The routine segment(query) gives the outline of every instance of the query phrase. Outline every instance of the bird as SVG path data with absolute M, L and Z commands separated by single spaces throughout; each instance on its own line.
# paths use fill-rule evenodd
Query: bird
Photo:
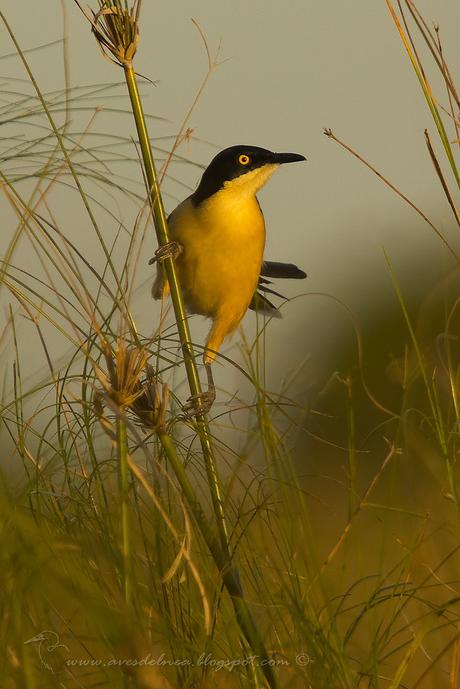
M 62 648 L 66 650 L 69 654 L 69 648 L 64 644 L 60 643 L 60 637 L 54 630 L 44 630 L 28 640 L 24 641 L 24 645 L 31 644 L 37 644 L 37 652 L 43 667 L 53 674 L 57 674 L 59 666 L 62 666 L 63 661 L 60 655 L 55 653 L 57 649 Z
M 266 234 L 264 216 L 256 195 L 281 164 L 305 161 L 305 156 L 295 153 L 277 153 L 261 147 L 249 145 L 236 145 L 224 149 L 215 156 L 205 170 L 195 191 L 177 206 L 168 217 L 170 243 L 159 249 L 149 263 L 157 262 L 157 274 L 151 292 L 155 300 L 168 296 L 169 286 L 161 264 L 167 254 L 174 256 L 187 313 L 199 314 L 211 319 L 212 323 L 205 345 L 203 357 L 208 379 L 208 390 L 202 395 L 200 412 L 208 411 L 216 396 L 211 366 L 225 338 L 235 330 L 247 311 L 251 309 L 271 317 L 280 317 L 280 312 L 265 295 L 270 294 L 283 297 L 269 287 L 272 278 L 304 279 L 307 273 L 292 264 L 264 260 Z

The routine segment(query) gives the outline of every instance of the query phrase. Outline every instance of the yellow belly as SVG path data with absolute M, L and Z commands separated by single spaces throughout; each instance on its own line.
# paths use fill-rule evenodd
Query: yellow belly
M 247 309 L 255 291 L 261 267 L 265 242 L 265 229 L 263 216 L 255 196 L 242 199 L 228 192 L 221 192 L 194 209 L 189 198 L 180 204 L 172 214 L 169 221 L 171 238 L 179 242 L 183 248 L 183 252 L 177 260 L 177 267 L 186 305 L 189 312 L 226 320 L 230 329 L 237 326 Z

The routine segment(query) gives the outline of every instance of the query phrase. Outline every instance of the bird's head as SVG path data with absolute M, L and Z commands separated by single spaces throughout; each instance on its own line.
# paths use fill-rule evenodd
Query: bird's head
M 198 188 L 191 197 L 194 205 L 198 205 L 221 190 L 234 190 L 243 195 L 254 195 L 266 182 L 273 173 L 281 164 L 306 160 L 305 156 L 294 153 L 276 153 L 266 149 L 255 146 L 238 145 L 227 148 L 216 155 L 204 172 Z

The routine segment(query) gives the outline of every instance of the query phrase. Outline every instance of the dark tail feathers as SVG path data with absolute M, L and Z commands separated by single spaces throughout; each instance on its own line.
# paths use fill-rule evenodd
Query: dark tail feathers
M 258 285 L 258 289 L 255 293 L 250 303 L 249 308 L 267 316 L 281 318 L 281 313 L 259 290 L 265 293 L 272 294 L 286 300 L 288 299 L 281 294 L 268 287 L 271 283 L 266 277 L 276 278 L 299 279 L 303 279 L 307 277 L 306 273 L 293 264 L 289 264 L 278 262 L 264 261 L 262 265 Z
M 300 269 L 295 264 L 268 261 L 264 261 L 260 272 L 261 276 L 276 278 L 299 279 L 303 279 L 307 277 L 306 273 Z

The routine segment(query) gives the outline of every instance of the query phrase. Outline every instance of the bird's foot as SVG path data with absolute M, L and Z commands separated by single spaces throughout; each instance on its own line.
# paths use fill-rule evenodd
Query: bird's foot
M 194 417 L 206 415 L 210 410 L 216 398 L 216 391 L 214 387 L 205 391 L 200 394 L 189 397 L 186 403 L 182 408 L 184 420 L 189 420 Z
M 157 262 L 161 263 L 168 258 L 173 258 L 175 259 L 182 253 L 183 249 L 182 245 L 175 241 L 171 241 L 159 247 L 155 252 L 155 255 L 149 260 L 148 264 L 151 265 Z

